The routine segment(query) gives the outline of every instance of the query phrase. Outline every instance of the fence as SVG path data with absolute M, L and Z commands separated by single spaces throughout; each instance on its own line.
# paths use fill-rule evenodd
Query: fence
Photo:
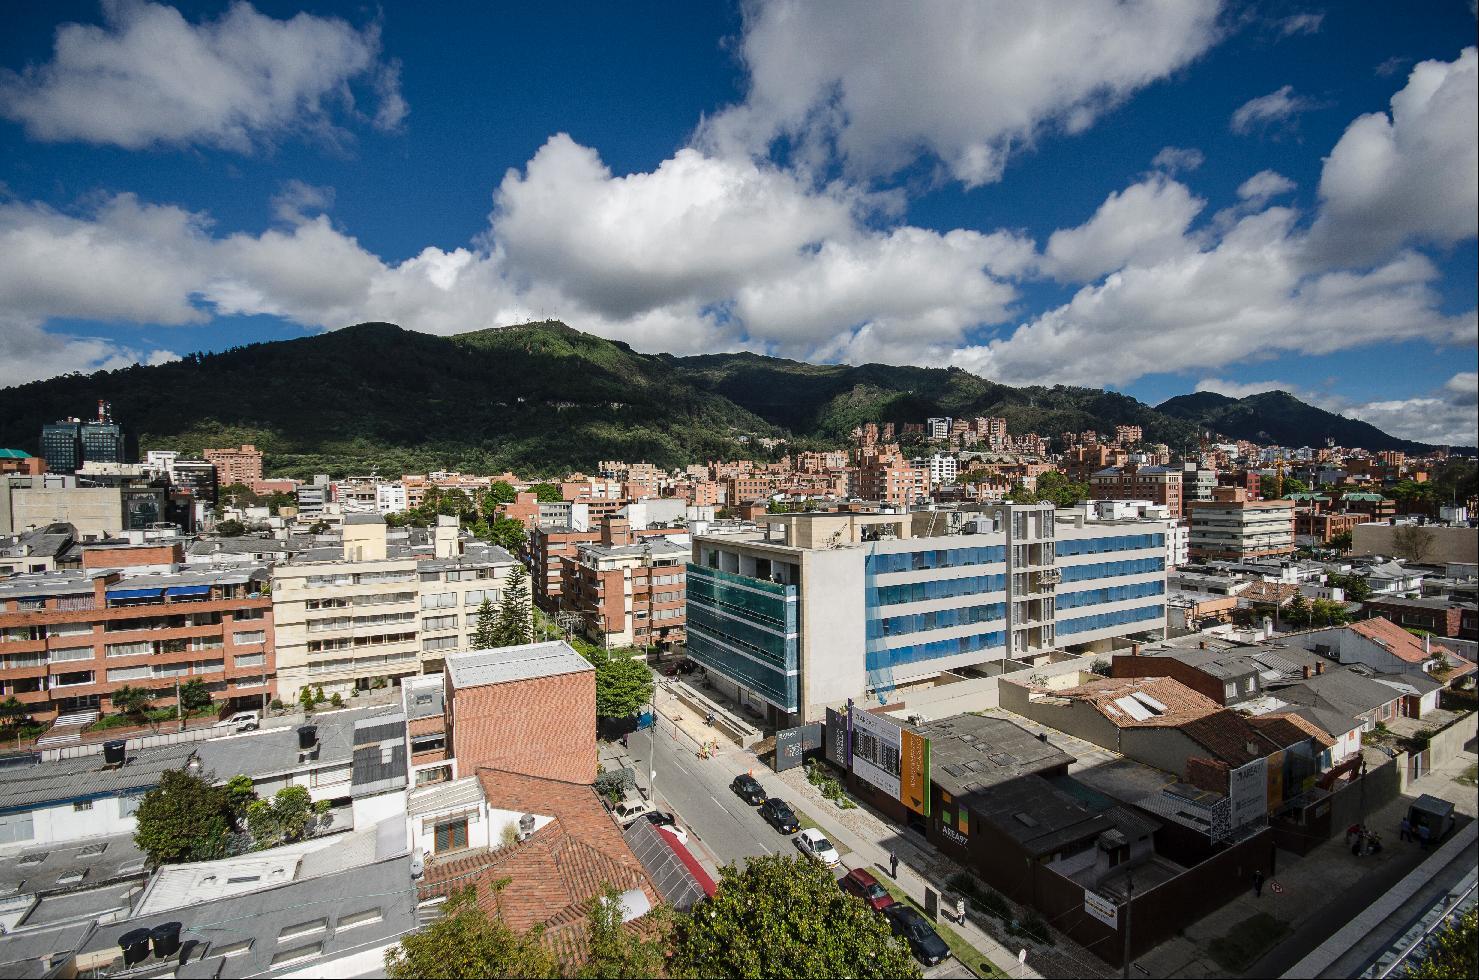
M 124 738 L 126 748 L 130 750 L 144 749 L 168 745 L 190 743 L 219 737 L 232 731 L 209 727 L 202 727 L 180 732 L 164 733 Z M 41 751 L 42 761 L 47 762 L 101 754 L 105 743 L 100 741 L 86 744 L 77 744 L 56 748 L 46 748 Z

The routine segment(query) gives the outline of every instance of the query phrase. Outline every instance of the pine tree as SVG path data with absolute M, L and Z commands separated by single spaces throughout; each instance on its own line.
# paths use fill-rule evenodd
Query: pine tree
M 515 564 L 504 589 L 494 630 L 495 646 L 510 646 L 530 643 L 532 639 L 531 606 L 528 577 L 523 565 Z
M 472 638 L 472 648 L 478 650 L 486 649 L 498 646 L 498 613 L 490 599 L 484 598 L 476 613 L 476 624 Z

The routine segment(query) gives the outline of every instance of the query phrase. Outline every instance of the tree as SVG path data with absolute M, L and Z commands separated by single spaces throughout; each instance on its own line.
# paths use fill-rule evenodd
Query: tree
M 1092 673 L 1099 676 L 1107 677 L 1112 676 L 1112 664 L 1108 661 L 1101 658 L 1093 661 L 1090 668 Z
M 248 803 L 245 809 L 248 827 L 256 849 L 260 850 L 302 840 L 314 817 L 314 804 L 307 789 L 299 786 L 288 786 L 278 791 L 271 800 L 255 799 Z
M 484 495 L 484 510 L 492 510 L 494 505 L 508 504 L 516 501 L 517 493 L 513 486 L 503 481 L 493 481 Z
M 1347 529 L 1340 532 L 1331 537 L 1328 545 L 1332 548 L 1344 552 L 1349 551 L 1353 544 L 1353 534 L 1351 530 Z
M 831 872 L 810 859 L 768 855 L 748 860 L 743 870 L 732 864 L 723 868 L 715 896 L 676 922 L 674 971 L 701 977 L 736 978 L 920 977 L 920 972 L 903 941 L 892 936 L 885 919 L 854 897 L 840 891 Z
M 179 770 L 163 772 L 159 786 L 145 794 L 136 813 L 137 825 L 133 840 L 155 866 L 171 863 L 211 860 L 226 856 L 232 821 L 233 796 L 224 788 L 213 786 L 206 778 Z
M 29 719 L 29 712 L 25 704 L 17 699 L 13 694 L 0 701 L 0 725 L 7 727 L 14 726 L 18 727 L 23 724 Z
M 136 720 L 143 720 L 153 698 L 153 692 L 125 684 L 110 695 L 110 700 L 115 710 Z
M 528 576 L 522 565 L 515 564 L 503 590 L 494 631 L 496 641 L 495 646 L 511 646 L 529 643 L 532 639 L 531 605 Z
M 305 715 L 309 714 L 314 710 L 315 702 L 313 693 L 307 685 L 300 689 L 299 701 Z
M 314 522 L 308 529 L 308 533 L 312 535 L 320 535 L 326 533 L 329 529 L 329 524 L 322 520 Z M 395 515 L 387 515 L 387 524 L 390 525 L 389 517 Z
M 240 774 L 231 778 L 224 787 L 233 824 L 239 828 L 245 826 L 248 807 L 257 799 L 254 783 L 249 776 Z
M 211 706 L 213 702 L 211 694 L 204 682 L 198 679 L 193 679 L 182 684 L 179 690 L 179 699 L 181 707 L 185 712 L 203 711 Z
M 666 906 L 661 906 L 643 917 L 643 932 L 639 933 L 623 922 L 623 910 L 618 889 L 608 885 L 601 896 L 592 902 L 588 915 L 587 949 L 585 962 L 576 975 L 591 980 L 639 980 L 663 976 L 666 972 L 666 947 L 671 931 L 671 916 Z
M 596 674 L 596 714 L 602 718 L 627 718 L 635 716 L 642 706 L 651 702 L 654 688 L 653 676 L 644 659 L 625 655 L 602 656 L 595 660 Z
M 246 526 L 240 521 L 233 519 L 229 519 L 218 522 L 215 527 L 215 532 L 222 537 L 235 537 L 242 536 L 246 530 Z
M 498 646 L 497 617 L 497 612 L 490 599 L 484 598 L 476 613 L 476 623 L 472 637 L 472 649 L 487 649 Z
M 1349 621 L 1349 616 L 1343 603 L 1326 599 L 1316 599 L 1310 604 L 1309 624 L 1314 627 L 1326 627 L 1343 625 Z
M 439 917 L 426 928 L 405 936 L 385 953 L 386 975 L 393 980 L 417 980 L 434 977 L 455 980 L 478 978 L 550 978 L 559 976 L 560 971 L 552 955 L 540 942 L 540 926 L 521 936 L 498 917 L 489 917 L 477 904 L 476 885 L 451 896 L 443 906 Z
M 1414 564 L 1421 564 L 1430 557 L 1436 542 L 1436 537 L 1432 530 L 1421 525 L 1408 524 L 1396 528 L 1392 536 L 1393 548 L 1397 557 L 1403 558 Z
M 1023 483 L 1018 483 L 1007 493 L 1006 498 L 1009 502 L 1025 504 L 1037 503 L 1037 497 L 1035 492 Z
M 1049 471 L 1037 476 L 1035 495 L 1037 502 L 1050 502 L 1061 508 L 1070 507 L 1090 499 L 1091 493 L 1089 484 L 1072 481 L 1064 474 L 1058 471 Z
M 1311 612 L 1309 604 L 1302 593 L 1296 593 L 1282 610 L 1280 614 L 1285 625 L 1294 629 L 1301 629 L 1308 628 L 1311 624 Z
M 1471 907 L 1440 930 L 1428 947 L 1422 961 L 1408 968 L 1406 976 L 1423 980 L 1455 980 L 1479 976 L 1479 908 Z
M 481 521 L 474 525 L 473 530 L 474 534 L 516 555 L 523 550 L 527 540 L 527 529 L 521 520 L 500 515 L 494 515 L 491 521 Z
M 1347 575 L 1332 575 L 1328 577 L 1329 587 L 1342 589 L 1347 600 L 1354 602 L 1365 602 L 1370 596 L 1372 591 L 1366 577 L 1352 573 Z
M 562 492 L 559 486 L 553 483 L 538 483 L 529 488 L 536 496 L 537 502 L 548 502 L 555 503 L 564 501 Z

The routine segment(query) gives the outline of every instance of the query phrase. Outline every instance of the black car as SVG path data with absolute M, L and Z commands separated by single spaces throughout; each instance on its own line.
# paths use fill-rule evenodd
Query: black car
M 752 806 L 758 806 L 764 803 L 767 798 L 765 793 L 757 780 L 747 774 L 742 774 L 735 777 L 731 784 L 731 788 L 739 797 Z
M 759 808 L 760 815 L 779 832 L 787 835 L 797 833 L 800 829 L 799 821 L 787 803 L 779 798 L 768 798 Z
M 893 934 L 904 937 L 914 956 L 927 966 L 934 966 L 950 956 L 949 948 L 923 916 L 913 908 L 901 903 L 894 903 L 881 910 L 888 920 Z
M 643 815 L 644 818 L 654 825 L 659 827 L 666 826 L 671 827 L 676 825 L 676 821 L 673 814 L 659 811 L 651 811 Z

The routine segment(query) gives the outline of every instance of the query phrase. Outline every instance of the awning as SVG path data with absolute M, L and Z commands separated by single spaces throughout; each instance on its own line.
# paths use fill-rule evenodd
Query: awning
M 210 586 L 206 585 L 195 585 L 193 586 L 180 586 L 170 587 L 165 590 L 165 594 L 170 597 L 181 596 L 201 596 L 210 594 Z
M 127 599 L 156 598 L 161 595 L 162 590 L 158 588 L 150 589 L 113 589 L 106 592 L 107 599 Z

